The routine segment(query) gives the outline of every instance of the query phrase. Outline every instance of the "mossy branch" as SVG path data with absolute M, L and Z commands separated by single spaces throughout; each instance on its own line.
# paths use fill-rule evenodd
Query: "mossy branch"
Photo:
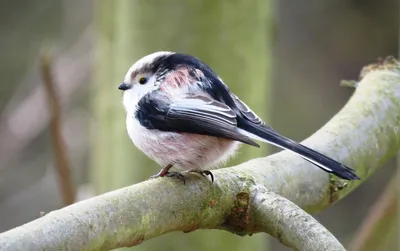
M 167 178 L 161 178 L 147 181 L 89 199 L 50 213 L 36 220 L 11 230 L 0 235 L 0 250 L 107 250 L 120 247 L 137 245 L 143 241 L 173 231 L 192 231 L 198 229 L 224 229 L 240 235 L 266 232 L 278 237 L 286 244 L 298 250 L 303 250 L 312 231 L 313 224 L 306 226 L 307 232 L 301 226 L 304 213 L 298 209 L 299 217 L 293 217 L 292 229 L 286 228 L 287 207 L 297 208 L 293 204 L 279 197 L 283 203 L 262 203 L 268 200 L 273 200 L 277 194 L 293 202 L 299 207 L 310 213 L 322 210 L 349 193 L 360 184 L 380 166 L 395 155 L 400 147 L 400 64 L 391 58 L 379 64 L 365 67 L 354 94 L 345 107 L 323 127 L 303 143 L 356 169 L 361 180 L 347 183 L 327 174 L 293 154 L 285 151 L 263 158 L 254 159 L 237 166 L 213 171 L 216 180 L 214 184 L 204 178 L 194 174 L 187 177 L 186 186 L 178 180 Z M 326 236 L 328 240 L 337 245 L 333 237 L 323 229 L 315 232 Z M 260 187 L 266 189 L 262 194 L 256 193 Z M 284 236 L 292 236 L 290 241 Z M 343 248 L 336 245 L 338 251 Z

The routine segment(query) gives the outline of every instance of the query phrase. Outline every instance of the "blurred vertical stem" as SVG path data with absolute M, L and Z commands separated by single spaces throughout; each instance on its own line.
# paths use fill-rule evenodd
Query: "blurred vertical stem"
M 398 238 L 392 233 L 396 233 L 397 217 L 397 198 L 398 174 L 393 177 L 380 197 L 371 208 L 369 213 L 366 217 L 358 232 L 356 234 L 352 242 L 349 246 L 349 250 L 354 251 L 362 251 L 385 250 L 392 250 L 389 246 L 394 242 L 392 241 Z
M 179 51 L 197 56 L 207 63 L 215 70 L 237 95 L 241 97 L 249 106 L 263 118 L 268 121 L 268 114 L 270 95 L 270 33 L 272 25 L 270 19 L 270 2 L 265 0 L 245 1 L 247 0 L 221 1 L 208 0 L 204 1 L 183 1 L 173 0 L 169 1 L 145 0 L 130 1 L 126 0 L 112 1 L 103 0 L 95 2 L 95 21 L 97 25 L 97 44 L 96 67 L 93 88 L 93 107 L 94 113 L 91 179 L 99 193 L 138 182 L 157 172 L 160 168 L 141 153 L 137 151 L 129 139 L 125 127 L 125 115 L 121 102 L 122 94 L 115 88 L 123 79 L 125 73 L 132 63 L 147 54 L 161 50 Z M 201 230 L 191 234 L 175 233 L 160 237 L 135 247 L 134 250 L 187 250 L 190 246 L 190 250 L 266 250 L 263 236 L 240 237 L 217 230 Z M 244 146 L 240 151 L 240 158 L 234 162 L 265 155 L 267 147 L 263 145 L 261 149 Z
M 71 176 L 70 163 L 68 157 L 66 145 L 62 135 L 61 122 L 62 124 L 60 100 L 55 88 L 56 86 L 52 73 L 52 56 L 49 49 L 43 49 L 40 56 L 41 74 L 44 87 L 48 102 L 48 108 L 50 112 L 50 129 L 53 148 L 54 162 L 55 168 L 58 175 L 58 181 L 60 188 L 60 192 L 62 196 L 64 205 L 69 205 L 75 203 L 75 188 Z
M 397 174 L 396 179 L 397 177 L 396 187 L 397 205 L 397 211 L 395 227 L 395 238 L 396 242 L 395 245 L 397 245 L 397 249 L 400 249 L 400 151 L 397 155 Z M 400 31 L 399 34 L 400 36 Z
M 128 137 L 125 126 L 125 112 L 122 105 L 122 93 L 117 88 L 118 84 L 122 81 L 126 71 L 130 64 L 135 60 L 134 47 L 131 43 L 132 39 L 132 26 L 130 22 L 130 5 L 129 1 L 111 1 L 103 0 L 95 3 L 95 19 L 97 31 L 97 48 L 95 58 L 96 64 L 93 85 L 93 111 L 94 117 L 92 123 L 93 140 L 90 177 L 95 187 L 97 193 L 101 193 L 132 184 L 142 180 L 157 169 L 153 162 L 149 160 L 136 150 Z M 153 165 L 155 170 L 150 170 Z
M 395 178 L 397 180 L 395 188 L 396 200 L 397 198 L 396 205 L 397 207 L 396 216 L 395 231 L 394 229 L 395 234 L 395 238 L 394 238 L 396 242 L 395 245 L 397 245 L 397 250 L 399 250 L 400 248 L 400 152 L 398 152 L 396 161 L 397 167 L 397 174 Z M 398 53 L 398 58 L 400 58 L 400 28 L 398 31 L 398 49 L 399 55 Z M 398 24 L 400 24 L 400 21 L 398 21 Z

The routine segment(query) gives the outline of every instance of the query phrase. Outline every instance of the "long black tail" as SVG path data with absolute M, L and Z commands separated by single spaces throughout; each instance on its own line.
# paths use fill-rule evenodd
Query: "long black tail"
M 355 170 L 344 165 L 339 162 L 303 145 L 296 142 L 279 134 L 275 131 L 269 127 L 257 124 L 252 123 L 247 121 L 241 121 L 240 126 L 243 130 L 255 135 L 263 139 L 267 142 L 281 148 L 289 150 L 297 154 L 306 160 L 317 166 L 327 172 L 332 173 L 339 177 L 343 179 L 350 180 L 356 180 L 361 179 L 355 174 Z

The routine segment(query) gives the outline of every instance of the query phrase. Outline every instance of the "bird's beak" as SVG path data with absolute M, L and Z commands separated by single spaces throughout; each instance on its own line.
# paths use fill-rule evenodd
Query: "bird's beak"
M 118 87 L 119 90 L 124 90 L 122 91 L 128 90 L 132 88 L 132 85 L 131 84 L 121 83 Z

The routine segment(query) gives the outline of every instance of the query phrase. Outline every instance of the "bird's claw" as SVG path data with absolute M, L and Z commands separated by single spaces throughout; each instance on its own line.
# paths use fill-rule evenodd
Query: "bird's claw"
M 148 180 L 160 177 L 172 177 L 176 178 L 180 180 L 185 184 L 185 177 L 183 173 L 191 173 L 189 172 L 201 174 L 202 176 L 206 177 L 209 175 L 211 178 L 212 184 L 214 181 L 214 177 L 211 171 L 208 170 L 192 169 L 187 170 L 181 173 L 179 172 L 171 172 L 167 171 L 172 167 L 172 164 L 170 164 L 165 167 L 166 168 L 161 169 L 159 173 L 156 174 L 149 177 Z
M 176 178 L 180 180 L 185 184 L 185 176 L 182 174 L 178 172 L 166 172 L 164 175 L 160 175 L 160 173 L 150 176 L 148 179 L 149 180 L 160 177 L 171 177 Z
M 152 175 L 146 180 L 151 180 L 162 176 L 158 175 L 160 174 L 154 174 L 156 175 Z
M 185 181 L 185 177 L 182 173 L 176 172 L 167 172 L 165 176 L 168 177 L 172 177 L 176 178 L 180 180 L 185 184 L 186 183 Z
M 200 174 L 205 177 L 207 177 L 209 175 L 211 178 L 212 184 L 214 181 L 214 177 L 211 171 L 207 170 L 205 170 L 191 169 L 184 172 L 189 172 L 187 173 L 191 172 Z

